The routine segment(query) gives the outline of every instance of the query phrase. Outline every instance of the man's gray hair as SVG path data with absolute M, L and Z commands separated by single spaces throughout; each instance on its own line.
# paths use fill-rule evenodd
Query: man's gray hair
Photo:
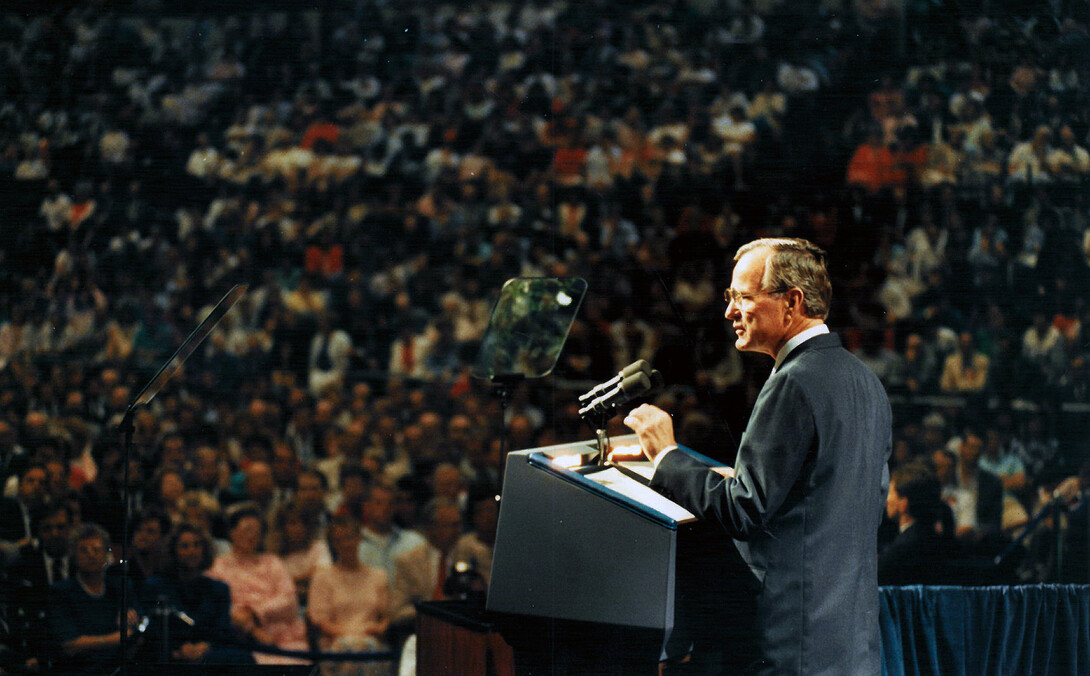
M 734 257 L 736 262 L 744 255 L 755 250 L 765 248 L 772 251 L 767 260 L 763 275 L 762 284 L 765 290 L 783 291 L 793 288 L 799 288 L 803 294 L 803 310 L 807 316 L 824 320 L 828 316 L 832 295 L 832 287 L 826 266 L 827 255 L 825 251 L 807 240 L 796 238 L 762 238 L 750 242 L 740 247 Z

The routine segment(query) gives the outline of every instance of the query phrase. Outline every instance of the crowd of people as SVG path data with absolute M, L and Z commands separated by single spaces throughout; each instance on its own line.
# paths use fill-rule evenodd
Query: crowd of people
M 589 438 L 575 396 L 641 357 L 663 372 L 667 386 L 655 402 L 674 413 L 687 444 L 725 462 L 771 364 L 737 353 L 726 336 L 722 300 L 736 247 L 757 236 L 806 237 L 828 251 L 835 295 L 829 323 L 882 379 L 894 404 L 894 478 L 887 541 L 919 520 L 943 535 L 929 553 L 954 560 L 1004 550 L 1064 479 L 1083 470 L 1090 389 L 1090 215 L 1086 198 L 1090 13 L 1082 4 L 918 3 L 897 14 L 885 3 L 795 3 L 732 1 L 394 3 L 325 2 L 321 11 L 116 9 L 95 1 L 0 14 L 0 464 L 8 668 L 29 668 L 55 656 L 77 665 L 114 653 L 119 625 L 48 616 L 56 595 L 92 614 L 123 589 L 102 567 L 123 541 L 131 550 L 133 625 L 173 608 L 197 620 L 194 630 L 173 632 L 172 659 L 252 660 L 245 639 L 289 649 L 356 651 L 396 647 L 411 629 L 413 601 L 443 595 L 452 563 L 463 562 L 458 582 L 477 590 L 487 581 L 504 451 Z M 552 376 L 521 384 L 504 407 L 471 367 L 502 282 L 518 276 L 583 276 L 590 286 Z M 249 286 L 241 300 L 150 405 L 129 412 L 133 397 L 219 298 L 236 283 Z M 970 579 L 900 547 L 885 555 L 886 582 Z M 1019 579 L 1072 579 L 1085 559 L 1062 570 L 1033 536 L 1019 550 Z M 131 454 L 117 427 L 131 413 Z M 345 670 L 385 667 L 343 661 Z

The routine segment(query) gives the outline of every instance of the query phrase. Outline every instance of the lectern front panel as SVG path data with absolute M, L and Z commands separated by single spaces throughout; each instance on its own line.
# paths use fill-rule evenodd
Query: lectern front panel
M 673 614 L 677 528 L 659 514 L 624 503 L 602 486 L 572 480 L 571 470 L 555 469 L 530 461 L 534 451 L 518 451 L 508 456 L 487 607 L 489 611 L 647 628 L 671 631 L 674 621 Z

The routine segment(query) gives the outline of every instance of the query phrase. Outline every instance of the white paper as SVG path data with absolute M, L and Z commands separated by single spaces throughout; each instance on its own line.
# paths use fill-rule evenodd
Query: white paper
M 665 515 L 675 521 L 681 523 L 696 519 L 693 514 L 679 505 L 669 500 L 649 487 L 626 475 L 614 467 L 584 475 L 589 479 L 614 492 L 618 493 Z

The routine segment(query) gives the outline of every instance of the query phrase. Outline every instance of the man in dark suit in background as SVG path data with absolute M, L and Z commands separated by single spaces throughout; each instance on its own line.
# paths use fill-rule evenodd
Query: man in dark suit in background
M 14 646 L 28 670 L 47 668 L 50 657 L 55 647 L 48 640 L 47 606 L 50 586 L 74 574 L 74 567 L 70 555 L 70 540 L 73 518 L 69 507 L 64 502 L 48 506 L 37 514 L 34 531 L 38 542 L 22 546 L 17 558 L 8 571 L 8 618 Z
M 953 517 L 948 506 L 941 497 L 942 487 L 933 469 L 921 460 L 907 464 L 892 472 L 886 506 L 887 515 L 898 527 L 898 534 L 880 553 L 878 563 L 878 580 L 881 585 L 940 584 L 948 580 L 949 561 L 954 552 Z
M 16 496 L 0 498 L 0 552 L 6 562 L 10 563 L 18 556 L 20 548 L 30 543 L 33 538 L 33 522 L 38 510 L 44 506 L 47 498 L 47 482 L 48 474 L 44 465 L 39 463 L 34 463 L 27 466 L 20 475 Z
M 755 627 L 757 658 L 745 667 L 748 674 L 880 674 L 876 536 L 887 494 L 891 433 L 891 408 L 881 383 L 865 365 L 847 351 L 824 324 L 832 297 L 824 251 L 802 239 L 760 239 L 741 247 L 736 255 L 726 315 L 735 332 L 737 349 L 764 353 L 777 360 L 756 401 L 732 471 L 717 472 L 676 446 L 671 416 L 655 406 L 642 405 L 623 420 L 638 435 L 643 451 L 657 466 L 650 484 L 698 516 L 721 526 L 758 580 Z M 692 670 L 722 674 L 722 665 L 704 664 L 699 643 L 692 651 Z

